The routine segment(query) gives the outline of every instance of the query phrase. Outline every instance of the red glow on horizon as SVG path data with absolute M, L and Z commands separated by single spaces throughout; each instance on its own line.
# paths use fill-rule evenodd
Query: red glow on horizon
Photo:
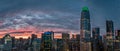
M 43 30 L 40 30 L 32 26 L 27 26 L 27 27 L 16 29 L 8 28 L 10 29 L 4 30 L 0 30 L 0 38 L 2 38 L 5 34 L 9 34 L 13 37 L 18 38 L 25 38 L 25 39 L 29 37 L 31 37 L 32 33 L 33 34 L 37 35 L 38 38 L 41 38 L 42 33 L 46 32 L 47 31 L 51 31 L 49 30 L 53 31 L 54 29 L 54 32 L 58 32 L 56 31 L 60 32 L 65 31 L 66 33 L 66 30 L 64 29 L 54 28 L 50 28 L 44 29 L 40 28 Z M 62 33 L 55 33 L 54 36 L 54 38 L 62 38 Z M 72 37 L 71 34 L 74 34 L 70 32 L 70 37 Z

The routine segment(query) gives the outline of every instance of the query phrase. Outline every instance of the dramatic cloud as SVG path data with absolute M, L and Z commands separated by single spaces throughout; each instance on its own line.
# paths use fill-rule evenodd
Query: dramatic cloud
M 78 31 L 79 30 L 78 26 L 79 28 L 79 20 L 81 20 L 76 18 L 79 18 L 79 15 L 74 14 L 70 13 L 68 13 L 57 11 L 53 11 L 49 12 L 39 11 L 30 10 L 28 11 L 21 12 L 14 14 L 16 15 L 9 16 L 11 15 L 7 15 L 4 20 L 4 21 L 0 27 L 2 29 L 10 29 L 8 28 L 12 29 L 10 28 L 15 29 L 16 29 L 16 30 L 20 28 L 24 28 L 30 26 L 34 27 L 40 30 L 42 28 L 40 27 L 55 29 L 53 28 L 65 29 L 72 30 L 76 31 L 74 30 Z
M 0 0 L 0 28 L 1 30 L 6 29 L 17 29 L 15 30 L 22 28 L 28 27 L 28 26 L 37 28 L 38 29 L 50 29 L 48 28 L 60 29 L 64 30 L 64 29 L 68 30 L 77 31 L 79 32 L 80 31 L 79 28 L 80 27 L 79 25 L 80 21 L 81 9 L 83 6 L 88 6 L 89 8 L 90 13 L 91 17 L 91 21 L 92 27 L 100 27 L 101 29 L 101 34 L 105 34 L 105 21 L 109 19 L 113 20 L 114 21 L 115 29 L 120 29 L 120 28 L 119 24 L 120 25 L 119 21 L 120 19 L 119 15 L 120 17 L 119 11 L 120 13 L 120 1 L 118 0 L 112 1 L 114 0 Z

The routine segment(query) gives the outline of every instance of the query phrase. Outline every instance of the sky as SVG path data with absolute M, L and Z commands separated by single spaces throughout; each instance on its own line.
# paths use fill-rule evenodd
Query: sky
M 105 34 L 105 21 L 108 20 L 113 20 L 114 24 L 115 31 L 116 29 L 120 29 L 120 13 L 120 0 L 0 0 L 0 30 L 18 30 L 22 29 L 27 30 L 33 30 L 35 29 L 40 31 L 49 30 L 54 30 L 71 32 L 78 33 L 80 32 L 80 20 L 82 7 L 87 6 L 89 8 L 92 28 L 96 27 L 100 27 L 100 30 L 102 35 Z

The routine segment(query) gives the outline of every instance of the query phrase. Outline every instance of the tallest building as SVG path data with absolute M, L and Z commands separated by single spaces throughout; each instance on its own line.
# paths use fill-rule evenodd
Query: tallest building
M 81 38 L 81 39 L 86 40 L 84 41 L 89 42 L 91 38 L 91 29 L 90 18 L 89 9 L 87 7 L 83 7 L 82 9 L 81 16 L 81 21 L 80 25 L 82 26 L 80 28 L 81 32 L 80 30 Z
M 80 31 L 81 36 L 80 39 L 81 39 L 80 42 L 80 51 L 92 51 L 91 42 L 91 27 L 90 18 L 89 9 L 87 7 L 83 7 L 82 10 L 81 15 L 81 19 L 80 26 L 81 24 Z

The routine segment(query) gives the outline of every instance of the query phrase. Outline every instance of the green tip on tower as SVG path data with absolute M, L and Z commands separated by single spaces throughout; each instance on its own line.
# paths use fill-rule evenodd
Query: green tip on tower
M 89 11 L 88 7 L 84 7 L 83 6 L 82 11 Z

